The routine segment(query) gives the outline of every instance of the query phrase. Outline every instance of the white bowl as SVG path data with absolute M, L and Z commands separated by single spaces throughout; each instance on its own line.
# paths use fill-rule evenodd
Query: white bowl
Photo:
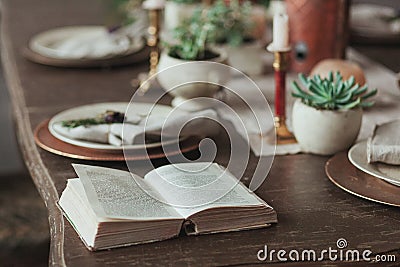
M 213 97 L 220 88 L 229 80 L 230 72 L 230 68 L 224 64 L 227 58 L 226 53 L 222 50 L 216 50 L 220 55 L 207 61 L 202 61 L 184 60 L 172 57 L 165 51 L 161 54 L 158 66 L 158 72 L 157 77 L 158 81 L 165 91 L 173 96 L 182 100 L 185 100 L 202 97 Z

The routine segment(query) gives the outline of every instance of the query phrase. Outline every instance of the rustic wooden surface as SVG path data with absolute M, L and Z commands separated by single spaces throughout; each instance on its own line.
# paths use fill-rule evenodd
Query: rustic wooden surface
M 49 231 L 49 227 L 47 219 L 47 210 L 33 183 L 29 173 L 14 174 L 12 175 L 0 175 L 0 261 L 2 266 L 43 266 L 47 261 L 48 257 Z
M 74 160 L 52 154 L 37 147 L 33 138 L 33 129 L 42 121 L 62 110 L 75 106 L 91 103 L 129 100 L 133 91 L 128 82 L 140 71 L 146 69 L 146 65 L 138 65 L 113 69 L 96 69 L 82 70 L 53 68 L 32 63 L 22 57 L 21 50 L 26 44 L 30 36 L 41 31 L 58 26 L 102 23 L 103 12 L 97 0 L 38 0 L 34 1 L 14 0 L 2 0 L 2 58 L 13 106 L 19 141 L 25 161 L 36 185 L 48 209 L 51 238 L 49 264 L 59 266 L 148 265 L 152 264 L 167 265 L 243 265 L 259 264 L 256 253 L 266 245 L 271 249 L 313 249 L 320 250 L 335 247 L 337 238 L 346 238 L 350 249 L 370 249 L 375 253 L 395 253 L 399 261 L 400 237 L 400 209 L 367 201 L 348 194 L 331 183 L 325 175 L 324 166 L 328 158 L 309 155 L 279 156 L 275 158 L 269 177 L 256 193 L 277 209 L 279 224 L 266 229 L 192 237 L 185 237 L 149 244 L 98 252 L 88 252 L 73 229 L 63 217 L 55 204 L 66 184 L 66 180 L 75 176 L 70 163 L 85 163 L 125 169 L 125 165 L 121 163 L 105 163 Z M 216 160 L 224 165 L 228 159 L 226 149 L 221 149 Z M 258 159 L 252 156 L 246 175 L 250 177 Z M 220 149 L 226 147 L 226 138 L 222 137 L 218 140 Z M 323 263 L 308 263 L 312 266 L 319 266 Z M 325 260 L 324 264 L 335 265 Z M 261 162 L 269 160 L 262 157 Z M 156 165 L 164 163 L 159 160 Z M 147 170 L 139 170 L 142 174 Z

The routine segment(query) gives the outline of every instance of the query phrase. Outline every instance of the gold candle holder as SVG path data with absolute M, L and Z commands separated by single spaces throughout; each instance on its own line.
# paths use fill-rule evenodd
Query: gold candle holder
M 158 8 L 156 9 L 148 9 L 149 22 L 149 26 L 147 31 L 148 35 L 147 40 L 147 44 L 150 48 L 149 63 L 149 69 L 148 73 L 139 73 L 138 78 L 134 80 L 133 85 L 139 86 L 140 90 L 139 94 L 144 95 L 149 89 L 151 85 L 151 81 L 147 81 L 152 75 L 156 74 L 159 60 L 159 54 L 160 26 L 161 15 L 162 9 Z
M 149 76 L 150 76 L 156 73 L 157 69 L 158 62 L 159 56 L 159 46 L 158 48 L 159 42 L 160 21 L 161 13 L 161 9 L 156 9 L 154 10 L 149 10 L 149 21 L 148 34 L 147 45 L 152 48 L 151 49 L 150 56 L 150 62 L 149 60 L 150 65 Z
M 267 49 L 271 52 L 273 52 L 274 56 L 273 69 L 274 67 L 275 93 L 275 113 L 274 117 L 275 137 L 276 142 L 278 145 L 285 144 L 291 144 L 297 142 L 294 136 L 288 129 L 286 123 L 286 74 L 289 66 L 290 58 L 290 48 L 283 51 Z

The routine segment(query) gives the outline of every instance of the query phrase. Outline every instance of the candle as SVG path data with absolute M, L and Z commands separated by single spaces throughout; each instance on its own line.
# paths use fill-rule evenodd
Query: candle
M 278 13 L 274 15 L 273 22 L 273 49 L 276 51 L 284 51 L 288 49 L 289 45 L 289 32 L 288 17 L 286 14 Z
M 163 9 L 165 5 L 165 0 L 145 0 L 142 5 L 143 9 L 152 10 L 154 10 Z

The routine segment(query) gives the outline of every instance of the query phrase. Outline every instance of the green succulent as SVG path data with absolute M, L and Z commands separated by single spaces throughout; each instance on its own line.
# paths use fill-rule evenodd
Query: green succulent
M 339 110 L 350 109 L 358 107 L 370 107 L 375 103 L 366 101 L 365 100 L 373 96 L 377 93 L 377 89 L 368 92 L 368 85 L 361 86 L 355 82 L 354 76 L 351 76 L 348 80 L 344 81 L 340 73 L 337 71 L 334 77 L 333 72 L 329 72 L 328 77 L 322 79 L 320 75 L 315 75 L 312 77 L 305 77 L 305 75 L 301 73 L 298 75 L 301 82 L 307 89 L 303 91 L 296 81 L 292 82 L 293 89 L 292 96 L 301 99 L 303 103 L 317 109 L 334 110 Z

